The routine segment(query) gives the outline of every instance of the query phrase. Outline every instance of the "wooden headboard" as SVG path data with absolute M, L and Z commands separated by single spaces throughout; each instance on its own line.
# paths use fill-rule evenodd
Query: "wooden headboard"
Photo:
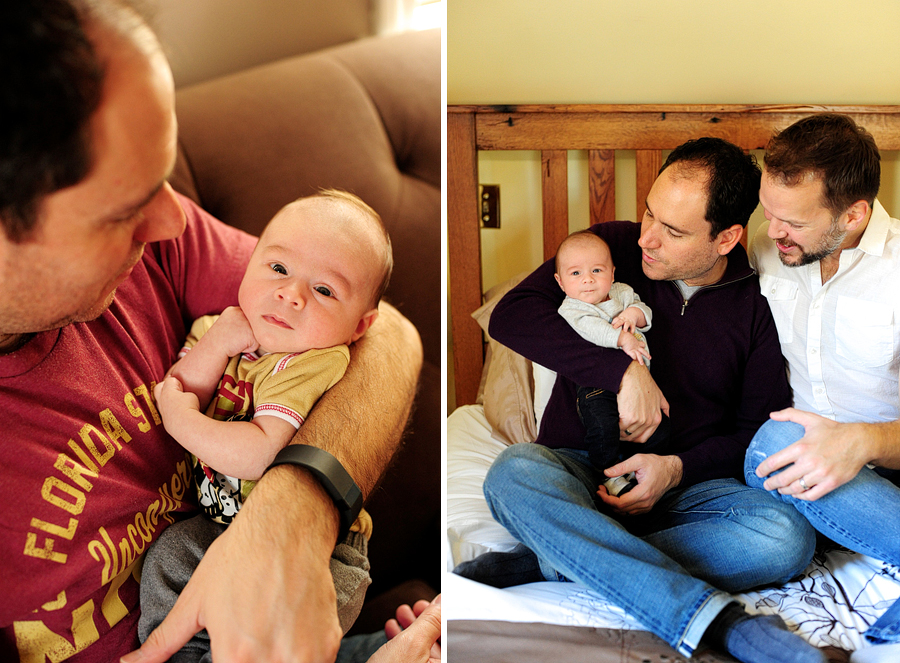
M 638 215 L 642 214 L 644 202 L 662 164 L 662 151 L 672 149 L 687 140 L 709 135 L 726 139 L 746 150 L 763 149 L 773 133 L 810 114 L 825 111 L 845 113 L 871 132 L 881 150 L 900 150 L 900 106 L 674 105 L 522 105 L 514 106 L 449 106 L 447 110 L 447 179 L 449 268 L 456 405 L 474 404 L 483 366 L 483 335 L 470 314 L 482 304 L 478 150 L 538 150 L 542 156 L 543 257 L 550 258 L 568 231 L 567 150 L 586 150 L 588 154 L 590 224 L 615 219 L 615 150 L 636 150 L 636 195 Z

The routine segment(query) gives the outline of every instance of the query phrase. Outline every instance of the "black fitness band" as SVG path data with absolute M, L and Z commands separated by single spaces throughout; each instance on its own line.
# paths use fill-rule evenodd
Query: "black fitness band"
M 352 478 L 337 459 L 328 452 L 313 446 L 301 444 L 291 444 L 280 451 L 265 472 L 279 465 L 288 464 L 304 467 L 311 472 L 332 499 L 339 512 L 340 526 L 337 542 L 342 542 L 361 511 L 363 502 L 362 493 Z

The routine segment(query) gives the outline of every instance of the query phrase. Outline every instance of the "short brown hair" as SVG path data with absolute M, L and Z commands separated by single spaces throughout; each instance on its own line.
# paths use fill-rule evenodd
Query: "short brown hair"
M 824 190 L 822 204 L 836 216 L 842 213 L 856 201 L 863 200 L 872 205 L 880 187 L 880 154 L 872 135 L 846 115 L 830 113 L 822 113 L 803 118 L 775 135 L 767 145 L 764 160 L 767 175 L 788 186 L 793 186 L 809 175 L 822 179 Z

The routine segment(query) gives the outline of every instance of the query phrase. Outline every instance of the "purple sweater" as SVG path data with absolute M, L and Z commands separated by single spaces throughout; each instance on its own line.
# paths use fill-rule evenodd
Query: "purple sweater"
M 618 281 L 630 284 L 653 312 L 653 326 L 646 336 L 653 351 L 651 374 L 669 403 L 672 428 L 671 452 L 681 458 L 684 468 L 682 487 L 712 479 L 730 477 L 741 479 L 744 453 L 757 429 L 767 420 L 770 412 L 790 406 L 791 396 L 774 321 L 742 245 L 729 252 L 727 267 L 721 282 L 698 289 L 686 305 L 675 282 L 649 280 L 641 270 L 640 225 L 632 222 L 612 222 L 595 225 L 592 229 L 609 243 Z M 535 362 L 557 372 L 558 377 L 547 406 L 536 442 L 555 448 L 585 448 L 585 432 L 575 409 L 575 386 L 581 384 L 617 391 L 631 359 L 622 350 L 599 347 L 581 338 L 557 312 L 565 296 L 553 276 L 555 263 L 551 258 L 499 301 L 490 319 L 490 335 L 499 342 Z

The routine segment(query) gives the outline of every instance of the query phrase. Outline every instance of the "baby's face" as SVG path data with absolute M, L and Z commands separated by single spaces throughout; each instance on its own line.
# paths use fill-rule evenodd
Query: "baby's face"
M 564 246 L 559 256 L 559 271 L 555 276 L 562 289 L 568 296 L 590 304 L 595 304 L 607 300 L 614 274 L 614 268 L 609 250 L 603 243 L 592 241 L 575 241 Z
M 267 226 L 252 256 L 239 290 L 239 303 L 263 352 L 297 352 L 351 343 L 363 335 L 376 314 L 371 302 L 378 271 L 376 260 L 367 241 L 325 216 L 314 204 L 282 210 Z

